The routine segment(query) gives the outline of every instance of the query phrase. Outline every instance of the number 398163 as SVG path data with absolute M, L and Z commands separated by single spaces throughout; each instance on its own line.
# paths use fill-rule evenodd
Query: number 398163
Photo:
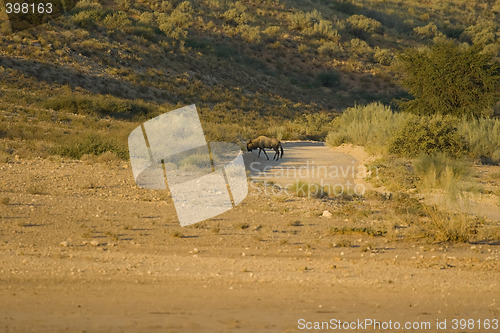
M 7 15 L 8 14 L 51 14 L 53 10 L 53 5 L 49 2 L 45 3 L 5 3 L 5 7 Z

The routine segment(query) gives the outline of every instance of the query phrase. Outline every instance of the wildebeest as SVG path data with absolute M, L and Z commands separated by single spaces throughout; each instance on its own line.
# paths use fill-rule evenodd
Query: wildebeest
M 275 154 L 273 160 L 276 158 L 276 160 L 283 156 L 283 148 L 279 140 L 273 138 L 269 138 L 265 136 L 259 136 L 258 138 L 249 140 L 247 142 L 247 151 L 251 151 L 258 148 L 259 149 L 258 158 L 263 150 L 268 160 L 270 159 L 265 151 L 265 148 L 269 148 L 274 150 Z M 281 157 L 279 152 L 279 148 L 281 151 Z

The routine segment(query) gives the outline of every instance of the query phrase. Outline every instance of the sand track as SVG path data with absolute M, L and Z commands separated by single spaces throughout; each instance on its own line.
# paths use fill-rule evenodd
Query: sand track
M 309 183 L 313 183 L 332 186 L 339 185 L 344 185 L 349 182 L 353 183 L 358 171 L 358 161 L 350 155 L 332 150 L 323 143 L 315 142 L 283 142 L 285 152 L 283 158 L 277 161 L 272 160 L 275 151 L 268 150 L 269 161 L 262 152 L 258 158 L 258 150 L 245 154 L 245 163 L 246 167 L 250 172 L 249 176 L 254 179 L 272 181 L 284 187 L 290 186 L 299 180 Z

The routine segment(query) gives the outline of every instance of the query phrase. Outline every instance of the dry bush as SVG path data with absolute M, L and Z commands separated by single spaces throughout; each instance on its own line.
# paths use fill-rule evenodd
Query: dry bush
M 470 242 L 475 234 L 476 236 L 479 222 L 477 218 L 470 217 L 465 214 L 453 213 L 439 211 L 436 207 L 429 207 L 424 205 L 425 210 L 431 220 L 424 225 L 424 230 L 428 236 L 432 237 L 437 242 Z
M 393 112 L 389 107 L 379 103 L 372 103 L 365 106 L 357 106 L 346 109 L 342 115 L 336 118 L 333 122 L 333 130 L 328 135 L 326 139 L 326 143 L 332 146 L 337 146 L 343 143 L 351 143 L 366 146 L 370 145 L 379 146 L 385 146 L 407 117 L 407 115 Z
M 461 184 L 468 179 L 471 173 L 470 164 L 466 161 L 451 159 L 443 153 L 438 153 L 431 155 L 423 155 L 419 157 L 413 162 L 415 173 L 418 174 L 420 187 L 426 189 L 441 189 L 451 196 L 455 198 L 460 190 Z

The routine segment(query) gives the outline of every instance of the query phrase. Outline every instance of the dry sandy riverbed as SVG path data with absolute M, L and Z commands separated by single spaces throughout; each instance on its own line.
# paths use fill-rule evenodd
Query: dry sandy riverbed
M 0 332 L 297 332 L 299 319 L 313 322 L 334 319 L 346 321 L 370 318 L 379 320 L 431 322 L 431 332 L 436 332 L 435 319 L 447 320 L 449 329 L 453 318 L 482 319 L 500 319 L 499 246 L 480 244 L 438 244 L 404 241 L 364 234 L 336 235 L 328 232 L 332 227 L 385 222 L 364 218 L 351 218 L 338 201 L 301 198 L 279 194 L 263 193 L 259 186 L 251 186 L 249 195 L 240 205 L 224 214 L 199 225 L 183 228 L 178 225 L 173 205 L 166 192 L 140 190 L 135 185 L 126 162 L 94 163 L 68 161 L 30 160 L 0 165 L 1 197 L 0 209 Z M 325 209 L 333 212 L 331 219 L 320 216 Z M 328 151 L 320 150 L 318 158 L 328 159 Z M 287 149 L 284 157 L 292 158 L 294 153 Z M 350 246 L 337 246 L 348 238 Z M 367 332 L 388 331 L 366 328 Z M 475 333 L 486 330 L 466 329 Z

